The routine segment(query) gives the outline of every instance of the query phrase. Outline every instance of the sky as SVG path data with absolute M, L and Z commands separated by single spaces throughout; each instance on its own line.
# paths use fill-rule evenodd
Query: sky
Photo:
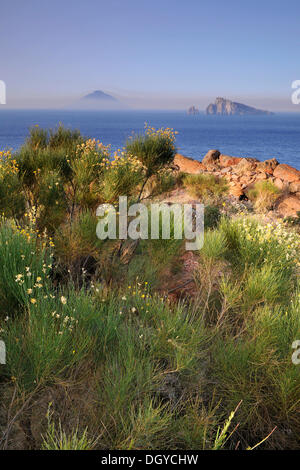
M 131 107 L 142 108 L 183 109 L 190 105 L 196 105 L 203 109 L 218 95 L 248 104 L 272 110 L 300 111 L 300 107 L 291 103 L 291 83 L 300 78 L 299 56 L 300 52 L 300 0 L 104 0 L 0 0 L 0 79 L 6 82 L 8 107 L 63 107 L 71 104 L 86 94 L 99 89 L 112 94 Z

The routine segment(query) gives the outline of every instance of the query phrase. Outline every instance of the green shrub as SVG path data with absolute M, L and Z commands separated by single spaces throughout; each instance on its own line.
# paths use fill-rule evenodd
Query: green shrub
M 16 161 L 10 151 L 4 152 L 0 152 L 0 213 L 6 217 L 19 219 L 23 215 L 25 208 L 25 198 L 23 193 L 22 182 L 18 174 L 19 169 Z
M 260 268 L 252 268 L 248 274 L 243 291 L 243 302 L 247 308 L 252 308 L 260 304 L 264 304 L 273 305 L 281 301 L 289 299 L 291 290 L 291 285 L 290 281 L 281 270 L 276 270 L 272 264 L 268 265 L 264 265 Z
M 223 233 L 216 231 L 210 230 L 205 232 L 204 239 L 204 244 L 200 254 L 202 254 L 209 258 L 216 259 L 214 260 L 220 259 L 224 257 L 227 249 L 226 239 Z
M 217 201 L 221 196 L 225 195 L 228 190 L 228 187 L 225 179 L 214 176 L 214 175 L 197 174 L 195 175 L 188 175 L 183 178 L 183 183 L 186 188 L 191 195 L 197 199 Z
M 48 131 L 44 129 L 42 129 L 37 125 L 35 125 L 35 126 L 31 128 L 29 132 L 30 134 L 26 141 L 26 146 L 33 150 L 37 150 L 41 148 L 46 148 L 46 147 L 48 143 Z
M 65 128 L 61 123 L 56 129 L 52 129 L 48 130 L 40 128 L 38 125 L 34 126 L 30 129 L 30 134 L 25 143 L 25 148 L 36 151 L 42 149 L 49 148 L 53 150 L 57 150 L 62 149 L 68 151 L 75 150 L 75 147 L 83 142 L 83 138 L 78 130 L 73 130 Z
M 75 150 L 77 146 L 83 143 L 85 141 L 81 135 L 79 130 L 73 130 L 65 128 L 62 124 L 58 124 L 60 125 L 55 129 L 50 129 L 49 132 L 48 144 L 50 149 L 53 150 L 63 149 L 69 153 Z
M 172 129 L 163 129 L 155 130 L 154 128 L 146 127 L 145 135 L 139 135 L 126 142 L 126 152 L 129 156 L 137 158 L 140 162 L 144 169 L 144 181 L 141 188 L 140 195 L 142 194 L 145 185 L 150 177 L 156 174 L 163 169 L 169 167 L 172 163 L 176 154 L 175 139 L 175 134 Z
M 248 265 L 254 265 L 261 266 L 264 264 L 268 264 L 272 265 L 274 269 L 281 271 L 288 277 L 294 273 L 299 261 L 299 246 L 300 240 L 298 235 L 286 229 L 284 225 L 279 223 L 273 224 L 269 223 L 264 225 L 253 218 L 239 218 L 231 220 L 223 218 L 218 229 L 225 235 L 228 247 L 226 258 L 236 266 L 240 266 L 241 269 Z
M 207 229 L 212 229 L 218 226 L 218 224 L 220 221 L 221 217 L 221 213 L 219 208 L 215 206 L 211 206 L 209 205 L 205 207 L 204 216 L 204 228 Z
M 45 241 L 35 232 L 31 228 L 23 229 L 18 228 L 13 221 L 2 219 L 0 227 L 0 304 L 2 309 L 1 316 L 11 316 L 17 314 L 19 308 L 30 304 L 30 300 L 40 288 L 49 283 L 47 277 L 50 271 L 52 260 L 51 255 L 45 245 Z M 28 296 L 28 291 L 32 293 L 32 297 Z
M 170 191 L 175 187 L 177 183 L 177 179 L 173 172 L 167 170 L 163 170 L 156 175 L 151 179 L 149 180 L 147 185 L 145 188 L 146 192 L 148 192 L 150 196 L 155 196 L 166 193 Z
M 267 180 L 263 181 L 256 182 L 253 189 L 248 192 L 248 197 L 254 204 L 255 209 L 259 211 L 264 211 L 272 209 L 276 199 L 280 196 L 281 192 L 275 185 L 272 181 Z
M 84 279 L 84 273 L 90 265 L 89 260 L 99 261 L 101 260 L 103 241 L 97 238 L 96 230 L 98 219 L 91 211 L 86 210 L 76 214 L 71 222 L 64 223 L 56 229 L 53 239 L 55 247 L 56 268 L 59 273 L 67 279 L 71 277 L 74 282 L 78 281 L 78 277 Z
M 41 208 L 39 225 L 40 229 L 46 228 L 51 232 L 67 217 L 72 218 L 77 208 L 95 208 L 102 199 L 101 193 L 103 174 L 109 155 L 109 149 L 97 141 L 89 139 L 83 139 L 77 131 L 70 131 L 61 126 L 55 131 L 51 131 L 47 141 L 45 145 L 27 142 L 20 150 L 16 156 L 20 178 L 23 184 L 29 203 Z M 40 130 L 36 129 L 33 133 L 38 135 Z
M 138 185 L 142 184 L 143 178 L 142 168 L 138 160 L 132 157 L 123 156 L 114 160 L 107 165 L 104 175 L 102 186 L 101 195 L 105 202 L 114 203 L 118 202 L 120 196 L 125 196 L 129 197 L 138 193 Z

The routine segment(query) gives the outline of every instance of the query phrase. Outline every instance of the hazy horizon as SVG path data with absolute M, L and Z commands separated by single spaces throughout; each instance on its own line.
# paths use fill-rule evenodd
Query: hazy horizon
M 194 105 L 198 108 L 200 113 L 205 113 L 207 107 L 210 103 L 214 102 L 217 96 L 203 97 L 197 99 L 180 97 L 181 99 L 174 97 L 165 97 L 161 99 L 157 96 L 144 96 L 140 98 L 135 96 L 131 97 L 123 97 L 113 93 L 109 90 L 102 90 L 117 98 L 118 102 L 111 107 L 109 105 L 97 108 L 97 102 L 93 102 L 91 107 L 79 102 L 84 95 L 65 98 L 44 100 L 34 99 L 19 100 L 15 102 L 8 100 L 6 105 L 0 107 L 0 110 L 10 109 L 15 110 L 20 109 L 55 110 L 98 111 L 117 110 L 130 111 L 147 110 L 168 111 L 186 111 L 189 107 Z M 300 106 L 291 105 L 284 107 L 285 100 L 281 99 L 263 98 L 259 99 L 255 97 L 247 96 L 242 97 L 236 96 L 222 96 L 225 98 L 257 108 L 272 111 L 276 113 L 300 113 Z

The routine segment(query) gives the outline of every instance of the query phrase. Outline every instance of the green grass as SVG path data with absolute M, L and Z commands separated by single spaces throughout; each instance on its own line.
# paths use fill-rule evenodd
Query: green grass
M 227 193 L 228 187 L 225 179 L 221 178 L 211 175 L 198 174 L 196 175 L 188 175 L 183 178 L 183 184 L 187 189 L 191 196 L 202 201 L 216 202 L 223 196 Z
M 257 182 L 251 190 L 249 190 L 248 195 L 249 199 L 254 203 L 254 206 L 257 211 L 262 211 L 262 212 L 266 211 L 271 210 L 277 198 L 280 196 L 281 192 L 275 185 L 272 181 L 267 180 L 265 181 L 261 181 Z

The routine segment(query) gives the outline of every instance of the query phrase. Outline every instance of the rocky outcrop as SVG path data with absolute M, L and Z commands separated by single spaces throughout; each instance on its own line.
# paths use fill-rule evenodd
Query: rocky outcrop
M 187 114 L 190 115 L 198 115 L 199 113 L 199 109 L 197 107 L 193 106 L 192 105 L 189 109 L 188 107 Z
M 206 166 L 210 165 L 214 165 L 217 161 L 219 161 L 220 152 L 217 150 L 209 150 L 205 156 L 202 161 L 202 164 Z
M 205 169 L 205 166 L 200 162 L 191 158 L 186 157 L 180 154 L 176 154 L 174 161 L 175 166 L 177 166 L 179 170 L 185 173 L 194 174 L 196 174 L 200 172 Z
M 274 158 L 272 159 L 266 160 L 262 162 L 258 162 L 256 168 L 259 171 L 265 172 L 271 175 L 272 175 L 275 169 L 279 164 L 277 160 Z
M 300 212 L 300 198 L 295 195 L 285 195 L 279 202 L 276 209 L 279 214 L 285 217 L 288 216 L 293 216 L 297 215 L 298 212 Z
M 230 167 L 235 165 L 239 163 L 239 162 L 243 159 L 239 157 L 227 156 L 229 155 L 220 154 L 219 159 L 219 163 L 221 167 Z
M 238 175 L 243 176 L 248 174 L 246 173 L 251 173 L 255 171 L 257 164 L 258 160 L 251 158 L 242 158 L 239 163 L 235 166 L 235 171 Z
M 230 100 L 219 97 L 215 99 L 215 103 L 211 103 L 206 110 L 206 114 L 211 115 L 268 115 L 274 114 L 271 112 L 262 110 L 251 107 L 240 103 L 234 102 Z
M 274 172 L 274 176 L 290 183 L 300 181 L 300 171 L 286 164 L 279 164 L 276 168 Z
M 245 197 L 250 189 L 259 181 L 268 180 L 272 182 L 279 188 L 282 193 L 277 208 L 278 213 L 283 216 L 297 215 L 297 211 L 300 211 L 300 171 L 286 164 L 280 164 L 275 158 L 266 160 L 262 162 L 254 158 L 244 158 L 231 156 L 222 154 L 218 149 L 209 150 L 201 162 L 177 154 L 175 158 L 175 163 L 180 171 L 193 174 L 206 173 L 227 179 L 230 194 L 241 199 Z

